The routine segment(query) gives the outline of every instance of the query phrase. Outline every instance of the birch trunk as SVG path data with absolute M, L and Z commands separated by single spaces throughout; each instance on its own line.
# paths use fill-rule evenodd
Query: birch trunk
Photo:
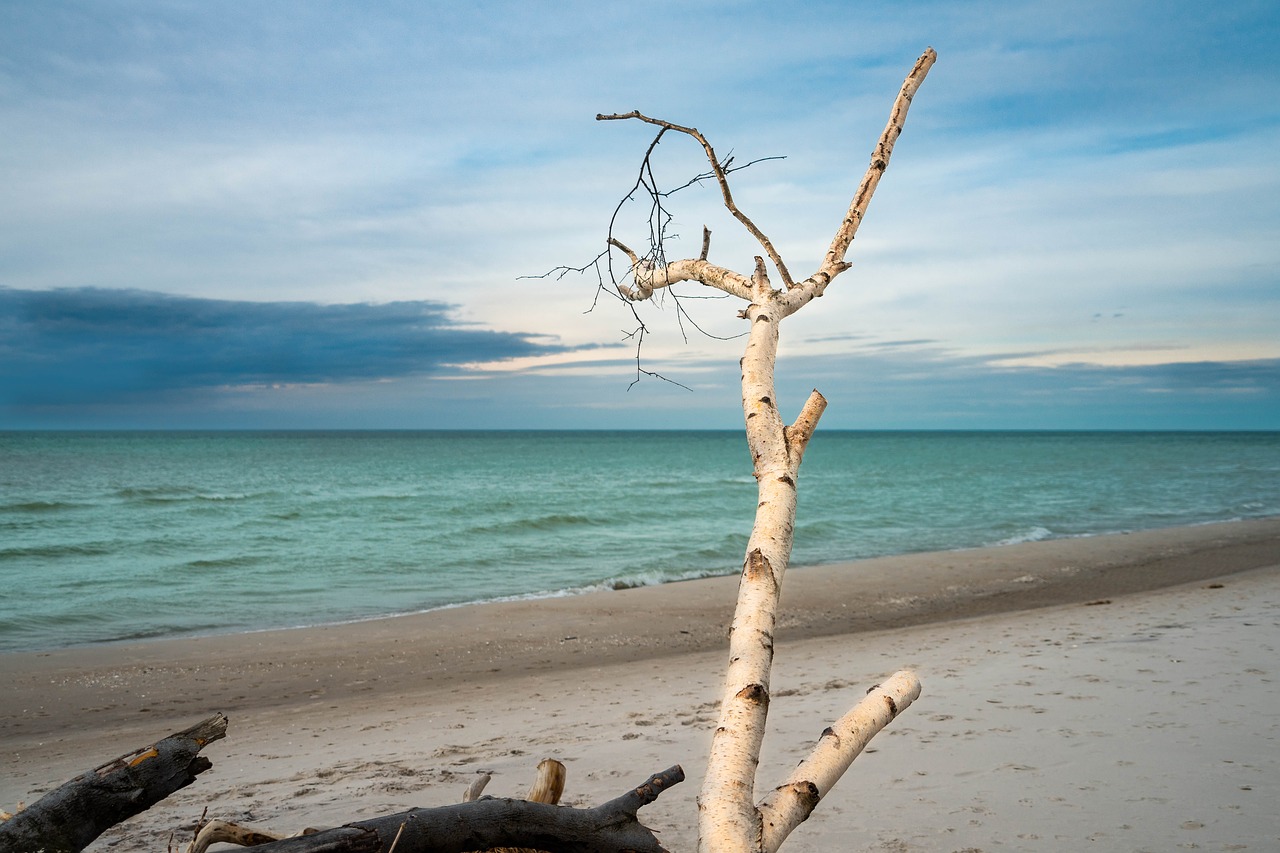
M 730 631 L 730 656 L 706 776 L 698 799 L 700 848 L 703 853 L 773 853 L 792 830 L 804 820 L 874 734 L 919 695 L 920 685 L 912 673 L 898 673 L 826 732 L 810 758 L 757 806 L 755 802 L 755 780 L 768 712 L 777 605 L 793 542 L 799 466 L 827 401 L 814 390 L 793 425 L 785 425 L 776 402 L 774 370 L 781 321 L 823 294 L 833 279 L 851 266 L 844 260 L 901 132 L 913 98 L 937 56 L 928 48 L 905 79 L 864 176 L 818 270 L 802 282 L 795 282 L 772 242 L 733 202 L 724 167 L 701 132 L 635 112 L 596 116 L 600 120 L 636 119 L 662 128 L 649 153 L 667 130 L 688 134 L 701 144 L 721 189 L 726 209 L 755 237 L 783 281 L 783 290 L 772 290 L 763 257 L 757 257 L 751 279 L 706 261 L 709 235 L 704 236 L 702 257 L 659 264 L 660 248 L 644 259 L 610 235 L 609 244 L 629 256 L 632 284 L 618 284 L 619 294 L 632 301 L 649 300 L 656 291 L 683 281 L 695 281 L 749 301 L 739 316 L 750 323 L 741 376 L 745 429 L 758 487 L 758 506 L 743 565 L 734 620 Z
M 805 447 L 827 402 L 814 390 L 794 428 L 785 428 L 777 406 L 774 376 L 780 320 L 790 312 L 775 299 L 761 258 L 756 259 L 752 302 L 743 313 L 751 326 L 742 363 L 742 402 L 747 438 L 758 490 L 757 514 L 747 548 L 730 637 L 730 653 L 718 724 L 714 734 L 709 765 L 699 799 L 700 833 L 706 850 L 738 849 L 737 840 L 748 838 L 757 849 L 762 835 L 762 819 L 754 803 L 754 779 L 766 727 L 777 605 L 792 546 L 799 467 Z M 723 849 L 713 843 L 716 837 L 729 842 Z

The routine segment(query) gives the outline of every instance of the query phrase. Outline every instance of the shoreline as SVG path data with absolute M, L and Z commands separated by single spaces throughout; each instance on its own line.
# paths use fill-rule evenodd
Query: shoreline
M 192 643 L 220 638 L 312 631 L 340 630 L 350 626 L 404 619 L 424 619 L 443 612 L 527 604 L 535 606 L 542 602 L 623 593 L 651 588 L 731 581 L 736 582 L 737 572 L 723 575 L 697 576 L 636 585 L 610 586 L 605 584 L 445 604 L 424 609 L 305 624 L 251 628 L 239 628 L 158 636 L 148 635 L 47 647 L 0 649 L 0 664 L 8 657 L 36 656 L 171 643 Z M 1204 528 L 1228 528 L 1234 525 L 1257 525 L 1280 524 L 1280 516 L 1260 517 L 1178 524 L 1173 526 L 1010 541 L 935 551 L 915 551 L 809 565 L 791 565 L 787 572 L 792 579 L 799 573 L 857 571 L 860 567 L 901 562 L 944 560 L 949 555 L 959 555 L 955 566 L 962 569 L 967 562 L 963 555 L 1056 543 L 1171 534 L 1177 547 L 1188 545 L 1196 547 L 1194 531 Z M 1155 589 L 1144 582 L 1133 589 Z
M 1270 812 L 1280 771 L 1280 721 L 1260 710 L 1280 705 L 1275 653 L 1280 645 L 1280 518 L 898 557 L 792 571 L 784 589 L 760 786 L 775 784 L 870 686 L 900 667 L 918 670 L 925 693 L 876 740 L 785 848 L 796 853 L 836 849 L 855 851 L 1062 850 L 1093 844 L 1115 849 L 1275 849 L 1280 840 Z M 568 766 L 567 804 L 588 806 L 616 796 L 657 770 L 680 762 L 690 779 L 641 812 L 672 850 L 693 849 L 697 790 L 715 717 L 736 578 L 717 578 L 564 598 L 485 605 L 337 626 L 0 656 L 0 809 L 12 807 L 85 770 L 221 710 L 230 717 L 229 736 L 205 750 L 214 767 L 195 784 L 103 836 L 89 850 L 140 853 L 186 838 L 199 814 L 290 831 L 456 800 L 477 772 L 492 772 L 494 796 L 521 796 L 540 757 L 557 757 Z
M 426 644 L 436 661 L 399 662 L 409 677 L 427 685 L 616 662 L 622 663 L 721 648 L 733 613 L 737 574 L 573 595 L 485 602 L 316 626 L 170 638 L 156 638 L 0 654 L 0 676 L 9 686 L 0 697 L 0 735 L 7 737 L 59 731 L 72 721 L 33 702 L 55 681 L 78 698 L 77 685 L 104 689 L 115 701 L 93 709 L 120 722 L 149 703 L 148 713 L 163 714 L 179 702 L 128 703 L 127 692 L 144 681 L 163 696 L 198 673 L 196 684 L 208 683 L 211 670 L 224 688 L 253 673 L 332 665 L 344 647 L 358 645 L 382 663 L 399 659 L 401 645 Z M 784 641 L 913 626 L 1142 592 L 1280 563 L 1280 517 L 1274 517 L 935 552 L 913 553 L 787 570 L 775 636 Z M 275 697 L 255 697 L 254 704 L 284 704 L 310 689 L 274 673 L 281 688 Z M 301 679 L 343 693 L 333 672 Z M 245 706 L 234 700 L 217 708 L 230 713 Z
M 143 635 L 59 646 L 10 649 L 0 649 L 0 662 L 7 655 L 46 655 L 51 653 L 163 643 L 196 642 L 213 638 L 335 629 L 356 625 L 408 618 L 425 618 L 444 611 L 516 604 L 536 604 L 546 601 L 617 593 L 646 588 L 737 579 L 737 572 L 723 574 L 703 575 L 640 584 L 611 586 L 606 581 L 595 585 L 444 604 L 423 609 L 364 616 L 305 624 L 249 628 L 241 627 L 209 632 L 197 631 L 173 635 Z M 881 562 L 911 561 L 915 558 L 942 558 L 950 553 L 960 555 L 1050 542 L 1071 541 L 1150 534 L 1159 534 L 1207 527 L 1280 521 L 1280 516 L 1266 516 L 1257 518 L 1237 518 L 1225 521 L 1192 522 L 1163 527 L 1023 539 L 934 551 L 914 551 L 825 563 L 789 566 L 788 573 L 828 570 L 842 572 Z
M 6 741 L 54 734 L 85 725 L 84 713 L 92 713 L 95 727 L 118 727 L 149 713 L 152 719 L 186 715 L 189 706 L 229 712 L 302 703 L 319 694 L 336 701 L 387 690 L 388 671 L 419 687 L 430 689 L 576 667 L 632 662 L 723 648 L 736 594 L 737 575 L 559 597 L 491 602 L 322 626 L 139 641 L 0 654 L 0 677 L 7 686 L 0 698 L 0 734 Z M 775 633 L 779 642 L 913 626 L 1063 604 L 1157 589 L 1280 563 L 1280 517 L 1276 517 L 1104 535 L 1045 540 L 974 549 L 909 554 L 788 570 Z M 347 657 L 354 646 L 360 648 L 368 678 L 354 678 Z M 267 679 L 276 689 L 260 689 Z

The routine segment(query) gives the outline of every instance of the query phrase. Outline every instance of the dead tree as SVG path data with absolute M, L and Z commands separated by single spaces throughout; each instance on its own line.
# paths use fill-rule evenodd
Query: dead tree
M 738 315 L 749 324 L 745 354 L 741 361 L 742 408 L 758 491 L 758 509 L 746 552 L 731 631 L 729 663 L 706 776 L 699 797 L 699 846 L 706 853 L 773 852 L 817 804 L 874 734 L 919 695 L 920 685 L 914 674 L 902 671 L 877 687 L 843 719 L 826 731 L 810 757 L 784 782 L 755 803 L 755 778 L 767 716 L 777 603 L 792 548 L 798 471 L 806 448 L 827 402 L 815 389 L 792 424 L 785 425 L 776 402 L 774 374 L 780 322 L 822 295 L 833 280 L 851 266 L 845 258 L 902 129 L 911 101 L 937 56 L 928 48 L 906 78 L 862 180 L 819 268 L 806 279 L 796 282 L 772 242 L 734 202 L 727 177 L 727 167 L 700 131 L 635 112 L 596 116 L 600 121 L 637 120 L 660 128 L 642 164 L 642 176 L 653 174 L 648 160 L 667 131 L 687 135 L 701 145 L 728 211 L 759 243 L 783 286 L 775 290 L 764 256 L 756 256 L 754 272 L 747 276 L 708 261 L 710 233 L 705 230 L 700 257 L 667 261 L 661 243 L 665 220 L 651 228 L 650 250 L 642 257 L 610 233 L 608 250 L 619 249 L 629 260 L 628 275 L 614 285 L 625 300 L 642 301 L 679 282 L 696 282 L 747 302 Z M 660 219 L 662 194 L 644 180 Z

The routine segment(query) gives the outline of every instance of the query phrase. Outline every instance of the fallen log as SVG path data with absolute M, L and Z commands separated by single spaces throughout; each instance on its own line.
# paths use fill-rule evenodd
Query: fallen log
M 309 828 L 288 835 L 257 827 L 252 827 L 220 820 L 213 820 L 202 825 L 184 853 L 204 853 L 214 843 L 228 843 L 246 847 L 255 847 L 284 839 L 316 834 L 325 830 Z M 547 758 L 539 763 L 534 782 L 525 798 L 527 801 L 555 805 L 559 803 L 565 786 L 566 770 L 561 762 Z M 478 776 L 465 791 L 462 802 L 466 803 L 480 800 L 483 791 L 491 779 L 491 774 L 485 773 Z M 372 850 L 380 849 L 375 838 L 354 835 L 351 840 L 340 843 L 363 843 Z M 528 848 L 496 848 L 491 853 L 542 853 Z M 349 850 L 345 846 L 324 849 Z
M 487 798 L 436 808 L 420 808 L 359 822 L 309 835 L 282 840 L 254 847 L 255 853 L 392 853 L 467 853 L 505 847 L 530 848 L 548 853 L 667 853 L 653 832 L 638 821 L 638 809 L 654 801 L 663 790 L 684 780 L 684 772 L 678 765 L 650 777 L 645 783 L 595 808 L 571 808 L 516 799 Z
M 194 781 L 196 776 L 213 766 L 209 760 L 199 755 L 204 746 L 225 736 L 228 720 L 223 714 L 216 714 L 187 729 L 173 734 L 149 746 L 131 752 L 68 781 L 0 824 L 0 853 L 78 853 L 109 828 L 143 811 Z

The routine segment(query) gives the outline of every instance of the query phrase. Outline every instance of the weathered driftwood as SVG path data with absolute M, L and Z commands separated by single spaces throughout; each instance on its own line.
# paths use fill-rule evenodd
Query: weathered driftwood
M 780 790 L 756 805 L 756 772 L 766 727 L 777 606 L 793 543 L 798 475 L 802 458 L 828 401 L 814 389 L 792 425 L 785 423 L 778 408 L 774 377 L 780 323 L 822 295 L 834 279 L 852 266 L 845 258 L 901 132 L 912 100 L 937 57 L 931 48 L 924 51 L 904 81 L 866 171 L 818 269 L 803 281 L 795 281 L 775 246 L 733 201 L 725 166 L 700 131 L 636 112 L 597 116 L 598 120 L 636 120 L 660 128 L 641 169 L 650 174 L 649 160 L 665 132 L 689 135 L 703 148 L 726 208 L 760 245 L 765 255 L 756 257 L 754 272 L 748 276 L 707 261 L 710 237 L 705 228 L 700 257 L 668 261 L 662 245 L 663 223 L 650 228 L 657 241 L 643 258 L 609 232 L 607 244 L 628 256 L 631 283 L 615 282 L 619 295 L 638 303 L 679 282 L 697 282 L 747 302 L 737 316 L 749 323 L 745 352 L 741 362 L 741 390 L 746 433 L 758 487 L 757 513 L 747 546 L 731 633 L 729 661 L 707 771 L 698 800 L 700 849 L 708 853 L 774 853 L 790 831 L 804 819 L 880 726 L 858 725 L 833 742 L 826 737 L 805 764 L 817 780 L 792 777 Z M 894 709 L 885 722 L 919 695 L 920 685 L 912 673 L 895 674 L 885 708 Z M 772 285 L 764 257 L 768 257 L 782 282 L 778 290 Z M 657 211 L 664 195 L 644 181 Z
M 423 808 L 358 822 L 310 835 L 273 842 L 253 848 L 261 853 L 327 853 L 332 850 L 354 853 L 414 853 L 462 853 L 520 846 L 550 853 L 666 853 L 653 832 L 637 820 L 638 809 L 654 801 L 663 790 L 684 780 L 683 770 L 676 766 L 650 777 L 645 783 L 598 807 L 578 809 L 514 799 L 486 798 L 438 808 Z
M 534 781 L 525 797 L 527 801 L 554 805 L 559 803 L 564 790 L 566 778 L 566 768 L 562 763 L 554 759 L 546 758 L 539 763 Z M 479 776 L 467 789 L 462 802 L 470 802 L 480 799 L 482 792 L 492 777 L 486 773 Z M 498 848 L 490 853 L 541 853 L 530 848 L 519 847 L 517 848 Z
M 665 853 L 654 833 L 638 822 L 637 811 L 685 777 L 679 765 L 650 777 L 644 784 L 593 809 L 557 807 L 564 788 L 565 768 L 560 762 L 548 758 L 540 763 L 527 801 L 479 796 L 489 778 L 481 775 L 468 790 L 464 803 L 436 808 L 420 808 L 329 829 L 305 829 L 292 836 L 217 820 L 201 826 L 186 853 L 203 853 L 214 843 L 232 843 L 268 853 L 440 853 L 479 851 L 583 853 L 587 851 Z M 146 748 L 130 753 L 72 780 L 0 825 L 0 853 L 78 853 L 108 828 L 140 812 L 194 780 L 194 776 L 212 765 L 197 753 L 205 744 L 225 736 L 227 719 L 219 714 Z
M 285 839 L 318 834 L 323 829 L 307 828 L 291 834 L 216 819 L 202 824 L 184 853 L 205 853 L 210 846 L 216 843 L 227 843 L 247 847 L 254 847 Z M 557 805 L 563 793 L 566 777 L 566 768 L 561 762 L 547 758 L 539 763 L 534 781 L 525 799 L 531 802 Z M 476 777 L 464 792 L 462 803 L 477 801 L 492 777 L 487 772 Z M 539 853 L 526 848 L 498 848 L 491 853 Z
M 564 764 L 554 759 L 547 758 L 542 760 L 538 765 L 535 779 L 525 799 L 529 801 L 554 805 L 559 803 L 565 787 L 567 772 Z
M 218 714 L 142 749 L 136 750 L 74 778 L 0 824 L 0 853 L 78 853 L 107 829 L 141 812 L 195 780 L 196 776 L 209 768 L 212 764 L 199 754 L 205 745 L 226 736 L 227 717 Z
M 201 825 L 193 840 L 186 849 L 186 853 L 205 853 L 210 846 L 217 843 L 228 843 L 246 847 L 257 846 L 291 837 L 314 834 L 322 830 L 314 828 L 307 828 L 291 834 L 283 834 L 267 830 L 215 819 Z

